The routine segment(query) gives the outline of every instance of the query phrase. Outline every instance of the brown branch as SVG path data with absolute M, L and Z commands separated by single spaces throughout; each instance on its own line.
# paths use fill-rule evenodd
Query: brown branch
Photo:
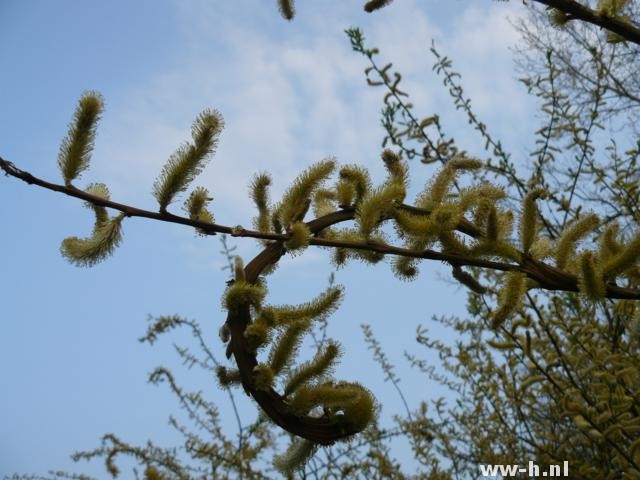
M 253 376 L 253 369 L 258 364 L 256 356 L 248 346 L 244 333 L 251 320 L 250 306 L 247 302 L 235 311 L 229 312 L 226 323 L 231 334 L 229 349 L 233 354 L 240 373 L 243 386 L 248 394 L 252 396 L 272 421 L 287 431 L 298 436 L 323 445 L 330 445 L 336 441 L 356 434 L 360 431 L 343 424 L 338 424 L 326 417 L 317 418 L 308 416 L 300 416 L 294 413 L 282 396 L 273 389 L 263 390 L 255 388 Z M 286 252 L 282 241 L 278 241 L 269 245 L 244 268 L 247 282 L 256 283 L 260 274 L 270 265 L 275 264 Z M 311 233 L 315 234 L 328 227 L 352 217 L 353 213 L 341 211 L 333 213 L 307 223 Z
M 315 236 L 309 240 L 311 245 L 335 248 L 345 248 L 430 260 L 439 260 L 454 266 L 471 266 L 502 271 L 520 271 L 537 282 L 539 288 L 555 291 L 579 292 L 577 277 L 574 275 L 522 254 L 520 264 L 493 261 L 458 253 L 442 252 L 429 249 L 421 250 L 414 250 L 371 241 L 362 242 L 323 238 Z M 155 212 L 134 207 L 95 196 L 74 187 L 47 182 L 17 167 L 12 163 L 0 157 L 0 167 L 6 175 L 18 178 L 25 182 L 81 199 L 96 205 L 114 209 L 122 212 L 129 217 L 139 217 L 194 227 L 207 234 L 225 233 L 235 237 L 245 237 L 275 241 L 280 245 L 290 238 L 288 234 L 265 233 L 246 229 L 239 226 L 233 227 L 199 221 L 165 212 Z M 307 223 L 314 235 L 334 224 L 355 219 L 355 211 L 354 207 L 347 207 Z M 606 292 L 607 298 L 624 299 L 640 299 L 640 290 L 625 288 L 609 283 Z M 476 239 L 483 236 L 480 229 L 464 218 L 455 229 Z M 407 205 L 397 206 L 415 214 L 429 215 L 430 211 Z M 275 258 L 271 252 L 269 258 Z
M 625 19 L 615 17 L 602 13 L 583 5 L 576 1 L 572 0 L 533 0 L 535 1 L 563 12 L 572 18 L 596 25 L 619 35 L 625 39 L 636 44 L 640 45 L 640 29 L 629 21 Z
M 234 356 L 245 392 L 256 400 L 267 416 L 286 431 L 319 444 L 328 445 L 359 432 L 355 426 L 337 422 L 329 417 L 314 417 L 296 414 L 290 407 L 285 398 L 273 389 L 263 390 L 256 388 L 254 378 L 254 369 L 258 364 L 256 353 L 249 348 L 244 334 L 247 327 L 252 322 L 250 305 L 246 303 L 229 312 L 226 323 L 231 336 L 227 351 Z M 430 249 L 414 250 L 398 247 L 375 241 L 349 241 L 323 238 L 317 235 L 324 230 L 336 224 L 354 219 L 356 212 L 354 207 L 347 207 L 306 223 L 312 235 L 310 245 L 337 248 L 347 248 L 431 260 L 440 260 L 455 266 L 473 266 L 503 271 L 518 270 L 537 282 L 541 289 L 579 292 L 576 276 L 522 254 L 519 264 L 493 261 L 456 253 L 434 251 Z M 199 221 L 165 212 L 156 212 L 140 209 L 92 195 L 73 186 L 50 183 L 32 175 L 0 157 L 0 167 L 6 175 L 21 179 L 25 182 L 81 199 L 96 205 L 118 210 L 131 217 L 140 217 L 195 227 L 208 234 L 225 233 L 235 236 L 273 240 L 244 268 L 246 281 L 255 283 L 266 268 L 278 262 L 286 252 L 285 242 L 290 236 L 283 234 L 271 234 Z M 611 298 L 623 298 L 640 299 L 640 291 L 607 284 L 607 296 Z M 462 220 L 456 229 L 474 238 L 480 238 L 484 235 L 479 228 L 466 220 Z M 397 206 L 417 215 L 429 215 L 429 211 L 406 205 Z M 392 219 L 388 216 L 381 221 Z
M 114 209 L 124 213 L 127 217 L 139 217 L 173 223 L 181 224 L 199 228 L 205 233 L 213 235 L 217 233 L 222 233 L 233 234 L 235 230 L 230 227 L 194 220 L 184 217 L 179 216 L 166 212 L 157 212 L 141 209 L 124 204 L 105 199 L 101 197 L 90 194 L 73 186 L 62 185 L 48 182 L 37 177 L 26 171 L 20 169 L 10 162 L 0 157 L 0 168 L 4 171 L 6 175 L 20 179 L 29 184 L 36 185 L 46 189 L 62 193 L 66 195 L 81 199 L 95 205 Z M 243 236 L 251 236 L 249 233 Z M 276 235 L 273 237 L 280 237 Z

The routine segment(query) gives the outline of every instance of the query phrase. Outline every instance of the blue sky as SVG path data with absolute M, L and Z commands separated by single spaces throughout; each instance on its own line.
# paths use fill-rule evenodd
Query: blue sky
M 290 24 L 280 18 L 273 0 L 122 1 L 40 1 L 2 0 L 0 10 L 0 155 L 41 178 L 61 182 L 56 162 L 58 148 L 81 92 L 90 88 L 101 92 L 107 101 L 90 170 L 77 182 L 80 187 L 96 180 L 107 183 L 115 200 L 150 209 L 156 208 L 149 191 L 166 158 L 189 136 L 191 122 L 202 109 L 212 106 L 224 114 L 226 125 L 216 157 L 195 184 L 207 186 L 214 195 L 213 210 L 219 223 L 249 226 L 254 212 L 247 193 L 248 180 L 256 171 L 267 170 L 274 175 L 274 200 L 302 168 L 330 154 L 341 162 L 368 165 L 375 180 L 381 180 L 379 109 L 383 92 L 365 86 L 363 58 L 351 52 L 343 28 L 359 25 L 372 46 L 380 46 L 382 57 L 404 73 L 404 84 L 423 117 L 439 112 L 447 128 L 469 152 L 485 155 L 462 115 L 454 110 L 441 82 L 432 72 L 428 49 L 432 38 L 463 74 L 465 86 L 479 115 L 515 155 L 525 158 L 527 142 L 536 126 L 520 120 L 532 117 L 532 103 L 514 77 L 510 49 L 518 37 L 506 18 L 523 14 L 520 2 L 405 0 L 371 16 L 361 11 L 361 1 L 298 2 L 298 17 Z M 58 253 L 61 239 L 71 235 L 84 236 L 91 230 L 91 214 L 75 200 L 4 177 L 0 179 L 0 222 L 3 232 L 0 251 L 0 375 L 4 382 L 0 402 L 0 476 L 14 472 L 37 473 L 61 469 L 104 475 L 102 465 L 75 465 L 68 457 L 75 450 L 96 447 L 102 434 L 112 431 L 134 444 L 153 438 L 167 447 L 180 441 L 166 421 L 177 405 L 166 389 L 146 384 L 147 375 L 156 365 L 178 365 L 169 339 L 150 349 L 136 340 L 145 332 L 147 315 L 176 314 L 199 320 L 219 359 L 224 355 L 215 332 L 224 319 L 220 299 L 227 276 L 218 238 L 197 238 L 189 229 L 137 219 L 124 221 L 124 243 L 111 259 L 89 270 L 67 264 Z M 404 351 L 422 354 L 414 339 L 417 325 L 435 326 L 432 315 L 464 314 L 465 291 L 449 281 L 448 271 L 429 262 L 413 284 L 396 281 L 385 263 L 372 268 L 354 264 L 337 272 L 336 280 L 346 286 L 346 302 L 330 320 L 329 334 L 343 342 L 346 351 L 337 377 L 364 383 L 383 404 L 383 422 L 402 411 L 400 400 L 373 364 L 361 338 L 360 323 L 369 322 L 398 371 L 411 408 L 440 391 L 407 366 Z M 270 301 L 296 303 L 321 292 L 332 269 L 325 251 L 312 250 L 285 261 L 270 281 Z M 230 412 L 226 396 L 210 378 L 185 373 L 187 379 Z M 246 260 L 259 251 L 255 242 L 241 239 L 233 242 Z M 432 171 L 420 164 L 412 165 L 416 188 L 422 186 Z M 244 401 L 241 409 L 248 419 L 255 417 L 255 406 Z M 173 339 L 188 345 L 189 335 Z M 397 457 L 409 455 L 401 446 Z

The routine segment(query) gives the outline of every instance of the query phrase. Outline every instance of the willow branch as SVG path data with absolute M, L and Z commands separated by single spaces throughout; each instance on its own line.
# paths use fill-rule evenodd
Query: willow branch
M 415 250 L 393 246 L 385 243 L 373 241 L 352 241 L 324 238 L 316 235 L 333 224 L 354 220 L 356 211 L 353 207 L 348 207 L 306 223 L 314 235 L 310 240 L 310 245 L 333 248 L 345 248 L 421 259 L 442 261 L 454 266 L 470 266 L 502 271 L 511 271 L 516 270 L 526 274 L 531 279 L 536 281 L 538 288 L 555 291 L 579 292 L 578 282 L 576 276 L 521 253 L 521 263 L 511 263 L 489 260 L 459 253 L 442 252 L 429 249 Z M 290 238 L 288 234 L 266 233 L 247 229 L 237 226 L 233 227 L 191 219 L 170 213 L 145 210 L 102 198 L 83 191 L 75 187 L 48 182 L 20 169 L 10 162 L 0 157 L 0 167 L 7 176 L 13 176 L 27 183 L 83 200 L 92 204 L 117 210 L 129 217 L 140 217 L 198 228 L 202 232 L 208 234 L 225 233 L 235 237 L 244 237 L 276 241 L 280 253 L 276 259 L 273 252 L 264 254 L 277 261 L 284 252 L 283 242 Z M 611 283 L 606 285 L 607 298 L 626 299 L 640 299 L 640 290 L 621 287 Z M 469 221 L 463 219 L 455 229 L 473 238 L 482 238 L 482 231 Z M 430 211 L 407 205 L 400 205 L 397 207 L 414 213 L 428 215 Z
M 596 25 L 607 30 L 615 33 L 627 40 L 636 44 L 640 45 L 640 29 L 628 20 L 601 13 L 582 4 L 573 0 L 533 0 L 535 1 L 563 12 L 572 18 Z

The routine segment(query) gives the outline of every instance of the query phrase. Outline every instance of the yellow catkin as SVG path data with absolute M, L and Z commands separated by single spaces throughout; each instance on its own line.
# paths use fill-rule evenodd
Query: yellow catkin
M 259 317 L 255 321 L 247 326 L 244 333 L 248 345 L 251 350 L 255 351 L 259 348 L 267 343 L 269 339 L 270 330 L 269 327 L 264 320 Z
M 520 224 L 520 239 L 524 253 L 528 254 L 535 239 L 538 229 L 538 218 L 539 214 L 536 202 L 537 199 L 545 196 L 545 191 L 541 189 L 536 189 L 527 194 L 523 201 L 522 212 Z
M 353 184 L 347 180 L 341 179 L 336 186 L 336 191 L 338 203 L 340 207 L 344 208 L 351 207 L 355 200 L 356 194 L 356 190 Z
M 465 170 L 473 170 L 482 167 L 482 162 L 476 159 L 459 156 L 448 161 L 446 165 L 440 170 L 431 184 L 428 184 L 424 192 L 422 193 L 417 205 L 423 208 L 431 209 L 445 200 L 450 187 L 458 171 Z
M 310 328 L 310 324 L 309 320 L 304 318 L 292 322 L 277 340 L 269 355 L 269 365 L 275 375 L 278 375 L 291 361 L 297 352 L 301 341 L 302 335 Z
M 104 109 L 104 102 L 102 96 L 94 91 L 87 91 L 81 96 L 67 134 L 61 145 L 58 157 L 58 163 L 64 182 L 68 185 L 89 167 L 89 163 L 95 140 L 97 124 Z
M 286 325 L 298 319 L 305 318 L 312 319 L 323 318 L 335 311 L 338 307 L 343 297 L 344 289 L 338 284 L 327 289 L 315 298 L 307 302 L 297 305 L 270 306 L 262 310 L 261 315 L 269 315 L 274 324 L 282 325 Z
M 606 279 L 620 274 L 633 267 L 638 261 L 640 257 L 640 233 L 637 233 L 635 237 L 626 245 L 624 245 L 619 253 L 608 260 L 603 267 L 603 273 Z
M 300 250 L 304 249 L 309 245 L 311 234 L 309 227 L 303 222 L 296 222 L 291 226 L 290 231 L 290 237 L 285 243 L 285 247 L 289 250 Z
M 640 463 L 640 438 L 636 438 L 630 445 L 629 448 L 629 452 L 636 463 Z
M 255 386 L 256 389 L 265 391 L 271 389 L 273 385 L 275 377 L 275 372 L 268 366 L 264 364 L 259 364 L 254 367 L 253 371 Z
M 502 288 L 499 293 L 498 306 L 493 315 L 492 322 L 493 328 L 497 328 L 511 315 L 520 308 L 526 291 L 526 275 L 517 271 L 510 271 L 505 275 L 506 279 Z
M 238 280 L 228 287 L 224 295 L 223 300 L 224 307 L 229 311 L 234 311 L 246 304 L 256 307 L 259 307 L 266 294 L 264 287 L 260 285 L 252 284 L 243 280 Z
M 598 260 L 594 255 L 592 251 L 586 250 L 580 257 L 579 265 L 580 265 L 578 284 L 581 292 L 591 300 L 599 300 L 605 297 L 606 293 L 606 288 L 601 267 Z
M 228 387 L 240 384 L 241 380 L 240 372 L 235 369 L 228 369 L 221 365 L 216 368 L 216 374 L 218 381 L 222 387 Z
M 291 477 L 296 470 L 302 467 L 311 456 L 317 447 L 315 443 L 305 439 L 294 439 L 285 454 L 276 456 L 274 459 L 274 465 L 278 471 L 288 478 Z
M 336 192 L 333 190 L 323 189 L 319 189 L 315 191 L 313 202 L 313 209 L 315 217 L 321 217 L 328 214 L 332 213 L 336 210 L 335 206 L 335 202 L 337 198 Z
M 336 160 L 333 158 L 327 158 L 310 166 L 297 177 L 283 196 L 281 201 L 276 208 L 273 214 L 275 222 L 282 227 L 287 227 L 297 221 L 301 221 L 307 209 L 309 208 L 312 195 L 317 188 L 332 174 L 336 166 Z
M 60 249 L 62 255 L 70 262 L 78 266 L 91 266 L 103 260 L 113 253 L 121 241 L 122 236 L 121 229 L 121 223 L 125 215 L 121 214 L 99 225 L 96 222 L 92 236 L 84 239 L 73 237 L 66 238 L 62 243 Z
M 532 375 L 527 377 L 526 377 L 520 385 L 520 390 L 524 391 L 528 390 L 531 386 L 537 383 L 543 382 L 546 378 L 544 375 Z
M 357 383 L 340 382 L 336 383 L 329 382 L 324 384 L 313 386 L 303 386 L 298 389 L 291 402 L 292 408 L 300 414 L 304 415 L 317 406 L 323 406 L 325 410 L 336 411 L 335 420 L 354 430 L 362 430 L 375 418 L 375 404 L 373 397 L 369 391 Z
M 399 154 L 389 149 L 386 149 L 382 151 L 381 157 L 389 174 L 391 182 L 397 182 L 407 188 L 409 181 L 409 174 L 408 167 L 405 161 L 403 161 Z
M 417 276 L 419 272 L 416 259 L 408 257 L 399 256 L 393 259 L 392 268 L 393 272 L 400 280 L 409 281 L 413 280 Z
M 371 188 L 371 182 L 369 172 L 363 167 L 355 165 L 348 165 L 341 168 L 339 174 L 341 179 L 353 186 L 354 202 L 357 203 L 362 200 L 362 199 Z
M 151 466 L 147 466 L 144 472 L 144 476 L 145 480 L 166 480 L 166 477 L 158 471 L 155 467 Z
M 560 269 L 564 269 L 574 253 L 576 242 L 599 226 L 599 218 L 594 214 L 588 214 L 574 222 L 563 231 L 557 243 L 556 250 L 556 264 Z
M 87 202 L 85 205 L 93 210 L 96 218 L 94 230 L 105 224 L 109 219 L 108 213 L 105 207 L 100 206 Z M 84 190 L 88 193 L 102 199 L 109 200 L 110 198 L 110 194 L 106 185 L 102 183 L 92 183 Z
M 177 194 L 186 190 L 188 186 L 203 169 L 209 158 L 214 152 L 217 146 L 219 136 L 224 126 L 222 115 L 218 111 L 209 109 L 202 112 L 194 121 L 192 127 L 192 132 L 193 143 L 185 143 L 174 152 L 164 166 L 160 175 L 155 179 L 153 193 L 159 204 L 161 212 L 165 210 Z
M 552 9 L 549 15 L 550 22 L 555 26 L 562 27 L 566 25 L 571 19 L 569 15 L 562 11 L 557 9 Z
M 486 229 L 486 234 L 487 240 L 495 242 L 497 240 L 502 236 L 502 232 L 500 230 L 500 224 L 498 220 L 498 213 L 495 206 L 491 205 L 487 216 Z
M 600 258 L 604 261 L 617 254 L 622 250 L 623 246 L 617 239 L 618 232 L 620 228 L 620 224 L 613 222 L 609 224 L 601 235 L 599 240 L 600 246 Z
M 213 199 L 206 188 L 202 187 L 196 187 L 191 193 L 185 202 L 184 207 L 188 214 L 190 219 L 210 223 L 214 223 L 214 216 L 207 208 L 207 206 Z M 206 231 L 201 229 L 196 229 L 198 233 L 205 235 Z
M 438 233 L 438 230 L 428 215 L 417 215 L 397 208 L 393 213 L 396 225 L 402 234 L 424 239 L 428 239 Z
M 391 212 L 394 205 L 394 201 L 400 201 L 404 195 L 404 190 L 402 186 L 396 183 L 391 183 L 375 189 L 369 192 L 359 205 L 357 211 L 356 220 L 360 228 L 361 233 L 366 237 L 370 236 L 377 227 L 382 218 Z
M 285 396 L 294 392 L 298 387 L 327 373 L 335 362 L 340 353 L 339 345 L 333 342 L 329 342 L 325 348 L 319 352 L 312 361 L 303 364 L 295 369 L 289 376 L 284 392 Z
M 238 281 L 243 281 L 246 279 L 245 275 L 244 264 L 242 258 L 239 256 L 235 256 L 234 259 L 234 278 Z
M 269 232 L 270 228 L 270 216 L 268 187 L 271 185 L 271 177 L 266 173 L 259 173 L 253 177 L 249 190 L 252 199 L 258 210 L 258 215 L 254 219 L 253 224 L 258 231 L 265 233 Z
M 629 3 L 629 0 L 600 0 L 598 6 L 598 13 L 601 15 L 605 15 L 611 17 L 617 17 L 622 9 Z

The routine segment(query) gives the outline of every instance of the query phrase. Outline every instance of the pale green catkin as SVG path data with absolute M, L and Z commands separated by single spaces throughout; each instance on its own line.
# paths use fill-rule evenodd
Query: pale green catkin
M 298 319 L 303 318 L 315 319 L 326 317 L 337 309 L 343 297 L 344 290 L 342 286 L 338 285 L 329 288 L 315 298 L 302 304 L 293 305 L 270 306 L 262 310 L 263 314 L 267 312 L 272 315 L 275 323 L 279 325 L 286 325 Z
M 254 352 L 268 342 L 270 338 L 270 329 L 267 323 L 260 317 L 247 326 L 244 332 L 244 335 L 247 341 L 248 346 Z
M 311 236 L 311 232 L 308 226 L 303 222 L 297 222 L 292 225 L 290 229 L 290 234 L 291 236 L 284 244 L 287 250 L 302 250 L 308 247 L 310 240 Z
M 371 188 L 371 181 L 369 172 L 366 168 L 356 165 L 348 165 L 341 168 L 339 175 L 341 180 L 346 182 L 352 186 L 354 198 L 353 199 L 355 204 L 359 203 L 366 194 Z
M 356 221 L 359 225 L 360 231 L 365 237 L 369 237 L 377 227 L 382 218 L 391 212 L 394 205 L 394 201 L 400 200 L 404 195 L 404 188 L 394 183 L 371 190 L 362 201 L 358 207 L 356 217 Z
M 415 279 L 419 272 L 417 265 L 417 260 L 409 257 L 398 256 L 394 258 L 392 265 L 392 270 L 396 277 L 404 281 L 410 281 Z
M 528 254 L 536 237 L 538 230 L 538 218 L 539 214 L 536 202 L 537 198 L 544 198 L 546 192 L 541 189 L 536 189 L 527 194 L 523 201 L 522 212 L 520 223 L 520 238 L 524 254 Z
M 605 264 L 603 268 L 603 273 L 605 278 L 610 278 L 620 274 L 634 267 L 640 258 L 640 233 L 637 233 L 635 237 L 626 245 L 624 245 L 617 255 L 611 257 Z
M 241 379 L 240 372 L 235 369 L 228 369 L 220 364 L 216 369 L 216 374 L 218 381 L 222 387 L 227 388 L 234 385 L 238 385 L 241 383 Z
M 266 294 L 264 287 L 260 285 L 252 284 L 242 280 L 238 280 L 231 284 L 227 289 L 223 297 L 223 306 L 229 311 L 234 311 L 246 304 L 256 307 L 259 307 Z
M 69 126 L 68 132 L 61 145 L 58 157 L 58 164 L 65 184 L 70 185 L 72 181 L 78 178 L 82 172 L 88 169 L 96 135 L 97 124 L 104 109 L 104 102 L 102 97 L 98 92 L 88 91 L 81 96 L 72 121 Z
M 92 266 L 110 256 L 117 247 L 121 241 L 122 236 L 121 229 L 121 224 L 124 214 L 119 215 L 94 228 L 94 231 L 91 237 L 84 239 L 73 237 L 66 238 L 62 243 L 60 249 L 63 256 L 72 263 L 78 266 Z
M 318 352 L 312 361 L 304 363 L 295 369 L 289 376 L 284 392 L 285 396 L 289 395 L 294 392 L 297 388 L 312 380 L 319 378 L 329 372 L 340 354 L 340 350 L 339 345 L 333 342 L 329 342 L 326 347 Z
M 275 376 L 275 372 L 268 366 L 263 364 L 259 364 L 254 367 L 253 372 L 254 376 L 255 388 L 258 390 L 266 391 L 272 388 L 274 382 Z
M 89 202 L 85 202 L 85 206 L 93 210 L 96 218 L 94 230 L 105 224 L 109 219 L 108 213 L 105 207 L 100 206 Z M 105 200 L 109 200 L 110 196 L 109 191 L 106 185 L 101 183 L 92 183 L 84 190 L 88 193 Z
M 184 207 L 188 214 L 190 219 L 208 223 L 213 223 L 215 219 L 212 213 L 207 208 L 207 206 L 213 199 L 206 188 L 202 187 L 196 187 L 190 194 L 185 202 Z M 198 228 L 195 230 L 202 235 L 207 234 L 206 230 Z
M 186 143 L 181 146 L 172 154 L 154 183 L 153 193 L 159 204 L 160 210 L 164 211 L 178 193 L 185 191 L 189 185 L 204 168 L 210 155 L 214 153 L 218 142 L 218 138 L 224 124 L 221 114 L 215 110 L 205 110 L 197 117 L 192 126 L 193 144 Z
M 254 176 L 249 189 L 251 197 L 255 204 L 258 210 L 258 215 L 254 218 L 253 223 L 257 230 L 263 233 L 268 233 L 270 229 L 270 214 L 268 188 L 271 184 L 271 177 L 266 173 L 261 173 Z
M 336 159 L 329 158 L 312 165 L 296 178 L 292 184 L 283 196 L 281 201 L 276 208 L 274 214 L 274 222 L 278 224 L 282 227 L 287 227 L 297 221 L 302 221 L 304 215 L 310 204 L 311 197 L 314 192 L 331 174 L 335 170 L 336 164 Z
M 600 300 L 604 298 L 606 294 L 606 286 L 603 277 L 602 269 L 598 260 L 592 251 L 588 250 L 581 254 L 579 263 L 580 267 L 578 284 L 581 292 L 587 297 L 592 300 Z
M 280 336 L 276 341 L 275 345 L 273 346 L 269 355 L 269 365 L 274 374 L 277 375 L 287 366 L 296 354 L 299 348 L 302 339 L 302 335 L 310 328 L 310 321 L 304 318 L 293 321 Z
M 426 186 L 418 201 L 418 206 L 422 208 L 432 209 L 445 200 L 452 183 L 454 180 L 458 171 L 479 169 L 482 165 L 482 162 L 476 159 L 468 158 L 460 156 L 449 160 L 443 168 L 439 172 L 431 183 Z
M 498 307 L 493 315 L 492 322 L 493 328 L 497 328 L 503 324 L 506 319 L 521 307 L 526 291 L 526 275 L 518 271 L 509 271 L 505 276 L 504 284 L 499 293 L 498 303 Z
M 406 189 L 409 183 L 409 172 L 407 164 L 398 154 L 389 149 L 384 149 L 381 155 L 381 157 L 389 174 L 389 183 L 398 183 Z
M 274 465 L 279 472 L 286 476 L 291 476 L 296 470 L 300 469 L 313 454 L 317 447 L 315 443 L 305 439 L 294 439 L 285 454 L 274 457 Z
M 336 210 L 335 203 L 337 199 L 336 193 L 334 190 L 322 189 L 317 189 L 314 194 L 313 205 L 313 209 L 314 215 L 318 218 L 331 213 Z
M 574 254 L 576 244 L 579 240 L 599 226 L 599 218 L 594 214 L 588 214 L 583 217 L 575 221 L 563 231 L 557 243 L 555 256 L 557 268 L 564 269 L 567 264 Z

